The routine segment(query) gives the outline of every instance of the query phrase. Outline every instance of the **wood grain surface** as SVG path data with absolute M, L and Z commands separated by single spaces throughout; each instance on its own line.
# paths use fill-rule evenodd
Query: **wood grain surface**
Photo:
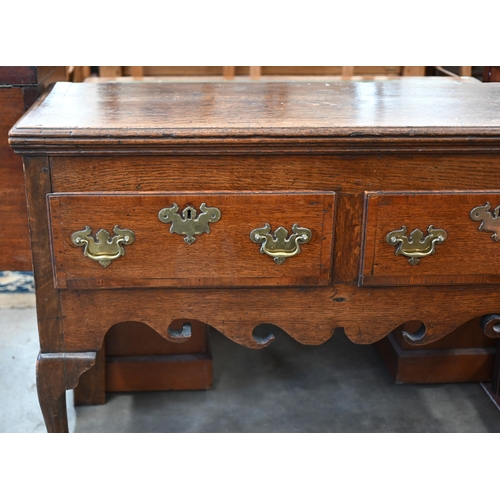
M 500 84 L 466 85 L 451 83 L 396 82 L 287 83 L 217 84 L 121 84 L 59 85 L 13 128 L 10 139 L 14 150 L 25 154 L 25 159 L 42 353 L 96 352 L 101 348 L 105 334 L 113 325 L 131 321 L 144 323 L 171 342 L 182 341 L 167 330 L 173 320 L 196 320 L 211 326 L 234 341 L 251 348 L 264 348 L 274 337 L 255 334 L 257 325 L 274 324 L 303 344 L 320 345 L 340 327 L 354 343 L 374 343 L 408 321 L 420 321 L 426 326 L 409 340 L 415 345 L 424 345 L 440 339 L 473 318 L 499 313 L 496 243 L 469 218 L 470 209 L 489 201 L 494 208 L 500 201 L 495 184 L 500 165 Z M 105 269 L 83 256 L 83 249 L 70 245 L 70 235 L 86 226 L 111 231 L 116 224 L 136 232 L 136 241 Z M 278 266 L 249 239 L 250 231 L 267 223 L 288 227 L 295 223 L 313 230 L 313 241 L 302 246 L 302 253 Z M 175 202 L 182 208 L 190 202 L 197 209 L 202 201 L 221 210 L 223 217 L 189 247 L 158 220 L 157 212 Z M 447 240 L 417 266 L 412 266 L 382 239 L 403 225 L 424 230 L 431 224 L 450 233 Z M 41 387 L 55 403 L 42 403 L 50 415 L 59 408 L 61 380 L 55 389 Z M 365 213 L 365 192 L 372 198 Z M 46 204 L 49 193 L 50 230 Z M 357 286 L 361 269 L 364 286 Z M 53 268 L 60 288 L 55 290 Z
M 144 323 L 134 322 L 126 322 L 113 325 L 106 334 L 103 346 L 97 353 L 95 365 L 81 376 L 80 381 L 74 392 L 75 405 L 86 405 L 105 404 L 107 392 L 166 390 L 205 390 L 211 388 L 213 380 L 212 359 L 208 339 L 208 326 L 191 320 L 192 334 L 190 338 L 181 343 L 167 341 Z M 171 329 L 180 329 L 185 321 L 181 318 L 169 325 Z
M 335 194 L 322 192 L 262 193 L 249 192 L 227 193 L 179 193 L 135 194 L 101 194 L 49 195 L 49 201 L 51 218 L 52 242 L 57 286 L 61 288 L 91 288 L 179 286 L 197 287 L 208 286 L 249 286 L 324 285 L 330 282 Z M 125 247 L 125 255 L 115 260 L 106 268 L 83 255 L 83 248 L 74 246 L 71 241 L 71 234 L 88 226 L 95 232 L 104 228 L 112 235 L 114 225 L 135 232 L 135 242 Z M 263 227 L 267 223 L 271 225 L 272 232 L 282 225 L 291 235 L 293 224 L 310 229 L 313 233 L 311 241 L 301 245 L 301 252 L 278 266 L 271 257 L 260 252 L 260 245 L 250 240 L 252 230 Z M 182 235 L 169 232 L 172 226 L 161 222 L 157 214 L 164 208 L 171 207 L 176 203 L 180 211 L 187 206 L 193 206 L 198 212 L 202 202 L 221 211 L 220 221 L 209 224 L 210 232 L 196 236 L 196 241 L 189 246 Z
M 202 189 L 206 191 L 304 190 L 333 191 L 340 195 L 359 195 L 367 191 L 396 191 L 479 190 L 494 189 L 495 176 L 500 169 L 500 155 L 494 154 L 487 148 L 477 154 L 472 148 L 465 154 L 440 153 L 382 154 L 376 149 L 370 154 L 358 154 L 354 147 L 349 154 L 317 154 L 311 149 L 307 155 L 258 155 L 188 156 L 154 155 L 102 157 L 90 155 L 50 157 L 54 192 L 74 192 L 125 191 L 140 192 L 169 190 L 182 191 L 196 191 Z
M 490 201 L 493 209 L 500 205 L 500 191 L 470 192 L 435 192 L 429 193 L 416 192 L 408 193 L 366 193 L 366 218 L 363 251 L 364 255 L 360 282 L 364 285 L 415 285 L 483 283 L 500 283 L 500 243 L 492 240 L 491 233 L 479 231 L 480 222 L 474 222 L 470 217 L 471 210 Z M 413 230 L 419 228 L 426 236 L 430 224 L 436 229 L 444 229 L 448 235 L 446 240 L 435 247 L 435 253 L 421 258 L 418 264 L 412 266 L 404 255 L 395 255 L 396 247 L 388 244 L 386 240 L 387 233 L 407 227 L 407 238 Z
M 21 86 L 28 85 L 36 85 L 38 81 L 37 68 L 36 66 L 0 66 L 0 85 L 17 85 Z
M 279 83 L 230 84 L 226 83 L 144 84 L 139 85 L 115 83 L 96 84 L 60 83 L 21 120 L 11 132 L 11 142 L 17 151 L 45 150 L 57 155 L 64 151 L 78 153 L 82 147 L 97 151 L 128 149 L 139 152 L 145 148 L 218 147 L 217 152 L 229 146 L 233 149 L 254 147 L 302 149 L 323 144 L 348 150 L 355 144 L 365 147 L 391 148 L 425 146 L 428 142 L 463 148 L 488 143 L 492 147 L 499 148 L 500 106 L 500 84 L 470 85 L 447 81 L 429 83 L 405 79 L 385 82 Z M 120 141 L 114 139 L 118 133 Z
M 16 155 L 8 143 L 8 132 L 35 101 L 49 84 L 57 80 L 65 80 L 65 67 L 22 67 L 0 66 L 0 244 L 0 270 L 27 271 L 32 270 L 27 211 L 26 206 L 26 198 L 23 175 L 23 159 Z
M 51 184 L 49 162 L 47 157 L 24 158 L 24 173 L 26 189 L 26 199 L 30 224 L 30 238 L 36 296 L 36 304 L 41 353 L 54 352 L 64 352 L 65 348 L 62 330 L 63 326 L 61 320 L 60 296 L 59 291 L 54 288 L 52 260 L 48 230 L 49 225 L 46 201 L 46 194 L 51 191 Z
M 255 327 L 263 323 L 275 324 L 302 344 L 319 345 L 329 339 L 337 327 L 343 327 L 347 336 L 355 343 L 366 344 L 376 342 L 407 321 L 414 320 L 422 321 L 426 327 L 426 334 L 414 345 L 423 345 L 440 339 L 471 319 L 500 309 L 495 287 L 474 286 L 394 287 L 360 287 L 350 284 L 340 284 L 327 287 L 220 289 L 143 289 L 139 292 L 133 289 L 95 290 L 61 290 L 65 349 L 78 352 L 83 344 L 91 350 L 100 348 L 104 335 L 113 324 L 131 320 L 144 322 L 167 339 L 177 341 L 168 334 L 167 328 L 171 321 L 181 318 L 198 320 L 215 328 L 229 338 L 242 345 L 253 348 L 261 348 L 269 343 L 253 337 Z
M 212 388 L 212 358 L 207 354 L 186 354 L 175 356 L 139 356 L 108 359 L 106 363 L 106 392 L 155 391 L 186 390 L 206 390 Z
M 67 81 L 66 67 L 62 66 L 57 67 L 51 66 L 0 66 L 0 85 L 6 85 L 26 88 L 31 87 L 38 87 L 42 86 L 44 88 L 38 90 L 37 97 L 41 92 L 49 83 L 57 81 Z M 34 100 L 29 103 L 28 108 L 34 101 Z
M 409 322 L 390 333 L 387 337 L 375 344 L 383 360 L 397 383 L 412 384 L 476 382 L 488 381 L 492 379 L 494 360 L 496 352 L 496 339 L 492 339 L 486 336 L 480 325 L 480 318 L 474 318 L 439 340 L 427 345 L 412 345 L 404 339 L 403 331 L 416 331 L 421 324 L 417 322 Z
M 80 376 L 94 365 L 96 358 L 96 352 L 80 352 L 78 353 L 40 353 L 37 359 L 36 368 L 37 391 L 43 416 L 48 432 L 68 432 L 68 426 L 66 404 L 66 391 L 73 389 L 77 386 Z
M 106 333 L 105 349 L 106 357 L 126 357 L 141 356 L 164 355 L 176 355 L 208 353 L 209 349 L 208 334 L 206 325 L 196 321 L 190 320 L 192 331 L 191 337 L 181 343 L 166 342 L 164 338 L 159 335 L 145 324 L 136 322 L 126 322 L 115 325 Z M 182 319 L 178 319 L 168 326 L 172 330 L 181 329 L 186 320 Z
M 8 144 L 8 131 L 21 116 L 24 112 L 24 94 L 22 88 L 0 88 L 0 194 L 1 198 L 0 209 L 0 270 L 12 270 L 27 271 L 31 270 L 31 260 L 28 222 L 24 184 L 22 158 L 15 154 Z

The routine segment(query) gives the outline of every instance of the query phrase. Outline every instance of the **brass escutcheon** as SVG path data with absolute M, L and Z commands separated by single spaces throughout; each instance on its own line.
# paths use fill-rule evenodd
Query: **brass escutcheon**
M 284 227 L 280 227 L 275 230 L 274 235 L 271 234 L 271 225 L 266 223 L 264 227 L 254 229 L 250 234 L 250 238 L 253 242 L 262 244 L 259 251 L 272 257 L 277 264 L 282 264 L 288 258 L 301 253 L 300 245 L 309 242 L 312 236 L 311 230 L 299 227 L 297 224 L 293 224 L 292 229 L 293 234 L 288 238 L 288 232 Z
M 175 202 L 172 207 L 163 209 L 159 211 L 158 216 L 159 220 L 164 223 L 171 223 L 170 232 L 178 234 L 185 235 L 184 241 L 190 245 L 196 241 L 195 235 L 199 235 L 203 233 L 210 233 L 209 223 L 213 223 L 219 221 L 221 216 L 220 210 L 214 207 L 207 207 L 205 203 L 200 204 L 200 209 L 201 213 L 198 216 L 196 209 L 190 205 L 182 210 L 182 216 L 177 213 L 179 208 Z
M 386 237 L 386 242 L 393 246 L 397 246 L 395 255 L 402 255 L 409 258 L 409 264 L 414 265 L 419 263 L 421 258 L 435 253 L 435 246 L 443 242 L 447 239 L 447 234 L 445 230 L 441 229 L 436 229 L 431 225 L 427 228 L 428 235 L 424 237 L 423 233 L 420 229 L 416 229 L 410 233 L 410 237 L 406 237 L 407 229 L 404 225 L 400 230 L 390 231 Z
M 124 229 L 120 229 L 117 224 L 113 229 L 115 236 L 111 237 L 110 233 L 104 229 L 100 229 L 96 234 L 95 240 L 91 235 L 92 229 L 87 225 L 83 230 L 72 233 L 71 240 L 74 245 L 84 247 L 84 256 L 96 261 L 100 263 L 103 267 L 107 267 L 113 260 L 125 254 L 125 250 L 122 245 L 131 245 L 135 240 L 135 235 L 132 230 Z
M 478 229 L 479 231 L 483 231 L 492 232 L 491 238 L 496 242 L 500 241 L 500 219 L 499 214 L 500 210 L 500 206 L 496 207 L 491 213 L 491 204 L 487 201 L 485 205 L 476 207 L 471 210 L 470 216 L 473 221 L 482 221 Z

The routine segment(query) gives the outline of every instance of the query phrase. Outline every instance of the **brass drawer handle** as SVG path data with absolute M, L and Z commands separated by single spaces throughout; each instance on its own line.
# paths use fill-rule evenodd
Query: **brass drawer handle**
M 182 216 L 177 213 L 179 208 L 175 202 L 172 207 L 166 208 L 159 211 L 158 216 L 159 220 L 164 223 L 171 223 L 170 232 L 185 235 L 184 241 L 190 245 L 196 241 L 195 235 L 199 235 L 203 233 L 210 233 L 209 223 L 213 223 L 219 221 L 221 216 L 220 210 L 214 207 L 207 207 L 205 203 L 202 203 L 199 208 L 201 212 L 198 216 L 196 209 L 190 205 L 182 210 Z
M 492 232 L 491 238 L 496 242 L 500 241 L 500 219 L 499 214 L 500 210 L 500 206 L 496 207 L 491 213 L 491 204 L 487 201 L 485 205 L 476 207 L 470 211 L 470 216 L 473 221 L 482 221 L 478 229 L 479 231 L 483 231 Z
M 121 229 L 116 225 L 113 229 L 115 236 L 111 237 L 110 233 L 104 229 L 100 229 L 96 234 L 95 240 L 91 235 L 92 230 L 87 225 L 84 230 L 78 231 L 72 234 L 71 239 L 74 245 L 84 247 L 84 256 L 96 261 L 100 263 L 103 267 L 107 267 L 113 260 L 125 254 L 125 250 L 122 245 L 131 245 L 135 240 L 135 235 L 132 230 L 125 229 Z
M 431 255 L 435 253 L 435 246 L 444 242 L 447 238 L 447 234 L 445 230 L 441 229 L 436 229 L 431 225 L 427 229 L 428 235 L 424 237 L 423 233 L 420 229 L 416 229 L 410 233 L 410 237 L 406 237 L 407 229 L 404 225 L 400 230 L 390 231 L 386 237 L 386 242 L 393 246 L 397 246 L 395 255 L 402 255 L 409 258 L 409 263 L 414 266 L 420 262 L 420 258 Z
M 309 242 L 312 236 L 311 230 L 299 227 L 297 224 L 293 224 L 292 229 L 293 234 L 287 239 L 288 232 L 284 227 L 280 227 L 275 230 L 274 235 L 270 234 L 271 228 L 270 224 L 266 223 L 264 227 L 254 229 L 250 234 L 250 239 L 256 243 L 261 243 L 260 252 L 271 256 L 278 265 L 282 264 L 288 258 L 300 253 L 300 245 Z

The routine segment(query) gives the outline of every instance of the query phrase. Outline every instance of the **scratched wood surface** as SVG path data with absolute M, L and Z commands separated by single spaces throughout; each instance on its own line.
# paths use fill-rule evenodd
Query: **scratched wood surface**
M 274 193 L 182 193 L 165 193 L 134 195 L 114 194 L 49 195 L 52 241 L 57 286 L 61 288 L 91 288 L 177 286 L 248 286 L 325 285 L 330 281 L 335 193 L 316 192 Z M 101 229 L 106 229 L 113 236 L 112 230 L 115 225 L 135 232 L 135 242 L 124 247 L 126 254 L 111 262 L 106 268 L 83 255 L 83 248 L 73 245 L 70 235 L 89 226 L 93 236 Z M 293 224 L 312 230 L 312 240 L 300 246 L 301 252 L 279 265 L 269 256 L 260 252 L 260 245 L 250 240 L 250 233 L 255 229 L 264 227 L 267 222 L 273 232 L 282 225 L 291 237 Z M 171 233 L 172 224 L 161 223 L 157 214 L 164 208 L 171 207 L 176 203 L 180 212 L 189 205 L 199 212 L 201 203 L 220 209 L 221 220 L 209 224 L 210 232 L 195 236 L 196 241 L 190 245 L 185 242 L 183 235 Z
M 367 193 L 366 204 L 365 235 L 363 248 L 364 256 L 361 280 L 362 285 L 419 285 L 466 283 L 500 283 L 500 264 L 497 259 L 500 252 L 500 242 L 496 242 L 491 238 L 492 232 L 479 231 L 480 221 L 476 222 L 471 219 L 470 213 L 473 208 L 485 205 L 488 200 L 492 206 L 490 214 L 500 203 L 500 191 L 470 192 L 434 192 L 430 193 Z M 387 233 L 407 227 L 407 239 L 413 230 L 421 229 L 424 239 L 428 234 L 427 230 L 430 225 L 435 229 L 445 229 L 448 238 L 443 242 L 435 246 L 435 253 L 421 258 L 419 263 L 413 266 L 409 262 L 409 258 L 402 255 L 395 255 L 396 247 L 386 242 Z M 500 224 L 497 225 L 500 239 Z
M 278 147 L 277 140 L 291 148 L 314 144 L 315 139 L 330 141 L 336 138 L 348 138 L 343 147 L 368 141 L 369 146 L 400 142 L 416 144 L 418 138 L 427 138 L 434 142 L 460 143 L 461 147 L 472 147 L 477 142 L 492 141 L 498 147 L 500 120 L 499 84 L 469 85 L 446 81 L 431 84 L 404 79 L 386 82 L 286 83 L 261 83 L 239 84 L 216 83 L 156 84 L 145 83 L 140 85 L 113 83 L 104 84 L 60 83 L 20 121 L 11 133 L 11 141 L 18 151 L 41 150 L 67 149 L 77 152 L 82 144 L 102 150 L 112 145 L 115 150 L 148 146 L 180 147 L 183 139 L 188 139 L 187 144 L 215 144 L 233 139 L 232 148 L 268 139 L 267 147 Z M 118 143 L 114 138 L 118 133 L 121 139 Z

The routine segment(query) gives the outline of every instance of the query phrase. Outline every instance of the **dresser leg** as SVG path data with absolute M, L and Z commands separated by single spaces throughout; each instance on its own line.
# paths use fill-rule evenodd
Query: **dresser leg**
M 85 353 L 40 353 L 37 360 L 36 371 L 37 388 L 39 401 L 46 426 L 48 432 L 68 432 L 66 401 L 65 391 L 75 388 L 81 375 L 95 364 L 96 356 L 95 351 Z
M 500 397 L 500 339 L 498 339 L 497 342 L 495 359 L 493 372 L 492 385 L 492 390 L 494 394 L 498 397 Z
M 497 339 L 497 348 L 495 357 L 493 375 L 491 387 L 493 392 L 497 397 L 500 396 L 500 314 L 491 314 L 485 315 L 481 318 L 481 326 L 488 337 Z

